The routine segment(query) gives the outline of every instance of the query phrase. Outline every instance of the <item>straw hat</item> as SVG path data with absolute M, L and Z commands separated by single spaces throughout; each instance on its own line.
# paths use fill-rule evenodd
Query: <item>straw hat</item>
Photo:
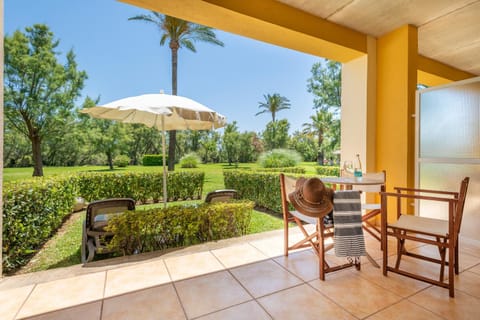
M 296 183 L 295 191 L 288 195 L 290 201 L 297 211 L 308 216 L 321 217 L 330 213 L 333 209 L 333 190 L 325 187 L 325 186 L 321 180 L 317 178 L 299 178 Z

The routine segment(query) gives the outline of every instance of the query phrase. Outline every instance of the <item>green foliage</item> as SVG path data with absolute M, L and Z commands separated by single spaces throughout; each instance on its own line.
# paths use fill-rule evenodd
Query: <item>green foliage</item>
M 259 103 L 259 108 L 263 110 L 254 115 L 256 116 L 265 113 L 270 113 L 272 117 L 272 122 L 276 122 L 276 115 L 280 110 L 290 109 L 290 101 L 286 97 L 282 96 L 278 93 L 273 94 L 268 94 L 264 95 L 264 101 Z
M 162 155 L 154 154 L 147 154 L 143 156 L 142 160 L 142 164 L 145 166 L 162 166 L 163 164 L 163 159 Z M 168 159 L 166 159 L 166 162 L 168 162 Z
M 336 166 L 316 166 L 315 168 L 318 175 L 325 176 L 336 176 L 336 177 L 340 176 L 340 167 Z
M 201 159 L 200 158 L 196 153 L 192 152 L 192 153 L 187 154 L 180 159 L 180 164 L 181 168 L 197 168 L 199 163 L 201 163 Z
M 280 167 L 278 168 L 259 168 L 255 170 L 258 172 L 276 172 L 291 173 L 302 174 L 306 173 L 306 172 L 305 168 L 301 167 Z
M 314 102 L 316 109 L 327 110 L 333 108 L 335 112 L 341 105 L 341 63 L 334 61 L 328 59 L 324 65 L 321 61 L 313 65 L 311 70 L 312 76 L 308 81 L 307 90 L 315 95 Z
M 43 176 L 42 151 L 41 142 L 49 137 L 61 136 L 67 132 L 72 122 L 72 111 L 75 106 L 75 100 L 80 96 L 87 74 L 83 71 L 78 71 L 73 50 L 68 51 L 65 58 L 59 59 L 58 41 L 46 25 L 36 24 L 31 27 L 27 27 L 24 34 L 17 29 L 12 36 L 6 36 L 4 42 L 5 57 L 4 78 L 4 95 L 5 115 L 7 126 L 12 130 L 16 130 L 30 140 L 32 148 L 32 157 L 34 165 L 34 176 Z
M 225 188 L 238 190 L 237 191 L 241 199 L 247 199 L 255 202 L 256 205 L 265 208 L 272 210 L 276 212 L 281 212 L 281 201 L 280 190 L 279 173 L 262 173 L 239 170 L 230 170 L 228 171 L 224 170 L 224 178 Z
M 126 167 L 128 166 L 130 162 L 130 158 L 128 156 L 124 155 L 117 155 L 113 160 L 113 162 L 114 166 L 121 167 Z
M 258 160 L 259 167 L 269 168 L 273 168 L 292 167 L 297 165 L 301 160 L 301 155 L 297 152 L 293 150 L 283 149 L 275 149 L 261 154 Z
M 261 133 L 264 141 L 265 149 L 270 150 L 278 148 L 286 148 L 288 141 L 288 132 L 290 125 L 286 119 L 281 119 L 283 120 L 268 123 L 265 130 Z
M 8 271 L 13 270 L 26 263 L 31 256 L 52 234 L 60 225 L 65 216 L 72 212 L 75 196 L 81 196 L 89 202 L 101 199 L 121 197 L 128 197 L 142 203 L 151 200 L 157 203 L 163 194 L 162 173 L 158 172 L 148 173 L 132 173 L 113 173 L 82 173 L 77 175 L 58 177 L 48 179 L 33 179 L 12 183 L 6 183 L 3 190 L 3 237 L 4 269 Z M 175 172 L 168 175 L 167 184 L 169 200 L 201 199 L 205 172 Z
M 312 136 L 299 131 L 295 131 L 290 139 L 288 144 L 288 148 L 295 150 L 300 153 L 304 161 L 313 162 L 317 162 L 318 148 L 317 144 Z
M 127 197 L 132 198 L 139 202 L 144 203 L 148 201 L 158 202 L 163 197 L 163 174 L 160 172 L 132 172 L 128 173 L 107 173 L 103 174 L 93 173 L 83 173 L 75 176 L 76 183 L 78 187 L 78 194 L 90 202 L 96 200 L 108 198 L 123 197 Z M 204 176 L 204 172 L 185 172 L 181 171 L 168 173 L 167 180 L 168 201 L 173 201 L 191 199 L 200 199 L 202 195 Z
M 155 208 L 151 210 L 126 212 L 110 220 L 107 228 L 115 234 L 109 246 L 125 255 L 136 253 L 147 252 L 217 240 L 238 236 L 245 235 L 250 222 L 252 209 L 254 204 L 250 201 L 207 204 L 203 203 L 197 206 L 174 206 L 166 208 Z
M 3 245 L 2 249 L 4 257 L 3 266 L 5 272 L 11 271 L 26 263 L 30 258 L 61 224 L 64 218 L 71 212 L 74 202 L 76 191 L 75 181 L 68 177 L 61 177 L 48 179 L 34 179 L 21 182 L 6 183 L 3 188 Z
M 236 121 L 232 121 L 234 122 L 227 124 L 224 129 L 223 142 L 223 149 L 226 154 L 226 158 L 229 164 L 236 163 L 238 162 L 238 158 L 240 147 L 240 139 L 239 141 L 240 134 L 238 131 L 238 127 Z

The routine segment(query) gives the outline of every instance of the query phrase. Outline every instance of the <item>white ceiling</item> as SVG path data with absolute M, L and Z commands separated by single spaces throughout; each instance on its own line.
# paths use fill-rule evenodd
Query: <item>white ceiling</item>
M 275 0 L 283 3 L 327 20 L 376 37 L 386 34 L 406 24 L 418 26 L 418 49 L 420 54 L 476 75 L 480 75 L 480 0 Z

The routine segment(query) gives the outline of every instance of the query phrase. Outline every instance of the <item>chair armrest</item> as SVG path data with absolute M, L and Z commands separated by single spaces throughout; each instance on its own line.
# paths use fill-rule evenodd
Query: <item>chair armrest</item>
M 425 189 L 408 188 L 402 187 L 394 187 L 394 191 L 395 190 L 398 192 L 410 192 L 429 193 L 438 194 L 451 195 L 457 197 L 458 197 L 458 192 L 444 191 L 435 190 Z
M 411 199 L 428 200 L 434 201 L 451 202 L 456 202 L 459 200 L 456 198 L 450 198 L 442 197 L 428 196 L 417 194 L 393 193 L 395 192 L 380 192 L 381 197 L 382 195 L 389 196 L 399 198 L 407 198 Z M 447 193 L 445 192 L 440 192 L 441 194 L 445 194 L 458 195 L 458 193 L 452 192 Z M 412 190 L 417 190 L 415 189 L 409 189 Z

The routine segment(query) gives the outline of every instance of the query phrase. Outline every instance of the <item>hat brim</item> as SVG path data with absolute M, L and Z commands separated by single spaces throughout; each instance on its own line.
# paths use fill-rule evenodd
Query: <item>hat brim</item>
M 296 190 L 288 195 L 288 197 L 294 208 L 299 212 L 308 216 L 320 218 L 328 214 L 333 211 L 333 205 L 332 200 L 333 196 L 333 192 L 327 189 L 327 191 L 320 202 L 312 203 L 304 199 L 302 189 L 303 184 L 307 179 L 303 179 L 300 183 L 297 183 Z

